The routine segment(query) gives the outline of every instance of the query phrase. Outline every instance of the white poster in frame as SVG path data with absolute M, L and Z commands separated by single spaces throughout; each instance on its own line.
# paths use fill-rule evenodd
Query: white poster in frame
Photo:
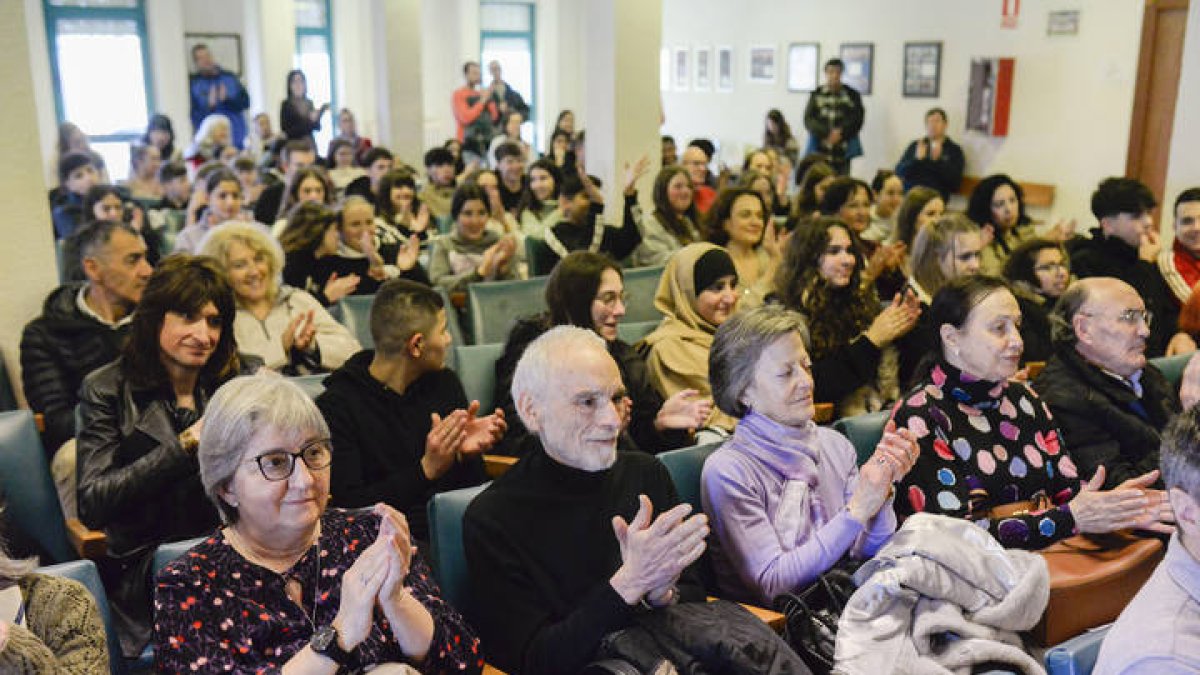
M 734 52 L 732 46 L 718 46 L 716 49 L 716 80 L 715 87 L 717 92 L 733 92 L 733 58 Z
M 695 91 L 710 91 L 712 88 L 712 49 L 708 46 L 694 47 L 694 60 L 693 64 L 694 74 L 693 87 Z
M 755 45 L 748 48 L 748 81 L 766 84 L 773 84 L 776 80 L 776 55 L 777 49 L 775 45 Z
M 820 44 L 813 42 L 808 43 L 792 43 L 788 49 L 788 67 L 787 82 L 788 90 L 792 92 L 812 92 L 818 87 L 819 58 Z
M 690 65 L 691 53 L 689 48 L 685 46 L 676 46 L 673 51 L 672 65 L 673 81 L 673 87 L 675 91 L 684 92 L 689 91 L 690 85 Z

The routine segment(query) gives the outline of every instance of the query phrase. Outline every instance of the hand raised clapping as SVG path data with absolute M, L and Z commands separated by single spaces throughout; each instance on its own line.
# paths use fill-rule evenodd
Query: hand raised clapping
M 702 514 L 689 515 L 693 509 L 688 503 L 681 504 L 653 519 L 653 506 L 647 496 L 641 495 L 639 499 L 639 509 L 632 521 L 627 523 L 621 516 L 615 516 L 612 521 L 614 532 L 620 546 L 622 565 L 609 582 L 628 604 L 635 604 L 648 594 L 672 585 L 689 565 L 699 559 L 706 547 L 705 539 L 709 531 L 706 515 Z

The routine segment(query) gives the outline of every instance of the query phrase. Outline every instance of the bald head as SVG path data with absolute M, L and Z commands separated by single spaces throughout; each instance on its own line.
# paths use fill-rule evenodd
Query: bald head
M 1134 288 L 1121 280 L 1109 277 L 1095 277 L 1074 282 L 1061 297 L 1054 310 L 1054 341 L 1073 343 L 1077 352 L 1089 362 L 1124 377 L 1129 377 L 1145 366 L 1145 348 L 1149 330 L 1150 316 L 1146 313 L 1144 301 Z
M 701 185 L 705 183 L 707 178 L 707 172 L 708 158 L 702 149 L 694 146 L 689 146 L 684 152 L 681 161 L 682 166 L 688 171 L 689 178 L 694 185 Z

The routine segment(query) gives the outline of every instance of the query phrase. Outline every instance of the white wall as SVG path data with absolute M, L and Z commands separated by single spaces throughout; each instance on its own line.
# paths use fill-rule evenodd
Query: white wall
M 1162 212 L 1165 229 L 1171 230 L 1170 205 L 1182 190 L 1200 185 L 1200 115 L 1195 114 L 1200 108 L 1200 2 L 1193 1 L 1190 5 L 1185 39 L 1180 77 L 1180 89 L 1176 103 L 1171 149 L 1165 192 L 1161 199 L 1167 206 Z
M 1058 192 L 1052 216 L 1078 216 L 1081 228 L 1089 223 L 1088 196 L 1102 177 L 1124 173 L 1142 18 L 1141 0 L 1024 0 L 1017 29 L 1001 29 L 1001 0 L 965 2 L 958 0 L 924 0 L 920 3 L 867 0 L 798 3 L 785 0 L 758 0 L 750 13 L 745 4 L 714 0 L 664 0 L 663 45 L 733 45 L 735 81 L 733 93 L 664 92 L 665 130 L 683 143 L 696 136 L 710 136 L 722 142 L 724 161 L 740 163 L 743 150 L 761 143 L 763 119 L 768 108 L 780 107 L 803 145 L 806 138 L 802 116 L 809 94 L 789 93 L 786 87 L 786 50 L 789 42 L 820 42 L 822 63 L 836 54 L 841 42 L 874 42 L 874 85 L 872 95 L 864 97 L 867 119 L 861 136 L 866 155 L 854 163 L 854 174 L 868 178 L 879 168 L 893 166 L 908 142 L 923 133 L 923 113 L 935 104 L 948 110 L 951 136 L 963 144 L 968 157 L 967 172 L 973 176 L 1005 171 L 1019 180 L 1055 184 Z M 998 140 L 964 132 L 969 66 L 971 57 L 1016 57 L 1010 136 Z M 901 76 L 904 41 L 943 40 L 940 98 L 903 98 Z M 777 44 L 777 79 L 774 85 L 750 83 L 745 75 L 749 45 Z M 1077 36 L 1046 36 L 1047 12 L 1059 9 L 1081 9 L 1080 28 Z

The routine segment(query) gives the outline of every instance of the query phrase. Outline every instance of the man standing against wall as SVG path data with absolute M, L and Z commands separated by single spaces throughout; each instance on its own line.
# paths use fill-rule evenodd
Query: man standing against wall
M 810 135 L 805 154 L 821 152 L 830 156 L 832 166 L 842 175 L 848 174 L 851 160 L 863 154 L 859 133 L 863 125 L 865 113 L 859 92 L 841 82 L 841 78 L 844 68 L 843 60 L 834 57 L 826 63 L 824 69 L 826 83 L 815 90 L 811 95 L 804 114 L 804 124 Z
M 249 106 L 249 99 L 247 91 L 235 74 L 220 67 L 215 61 L 207 45 L 200 43 L 192 47 L 192 57 L 195 70 L 190 77 L 191 120 L 194 131 L 198 130 L 204 118 L 211 114 L 217 113 L 225 115 L 231 121 L 233 144 L 241 150 L 247 132 L 244 112 Z
M 491 87 L 500 118 L 502 119 L 510 112 L 516 112 L 521 114 L 523 119 L 528 120 L 530 116 L 530 109 L 522 95 L 503 79 L 501 66 L 498 61 L 493 60 L 489 64 L 489 72 L 492 78 Z
M 480 90 L 481 78 L 481 68 L 477 62 L 470 61 L 463 65 L 463 73 L 466 80 L 464 85 L 452 93 L 452 107 L 457 126 L 457 138 L 462 145 L 463 160 L 468 163 L 473 160 L 483 163 L 487 150 L 493 137 L 495 124 L 499 121 L 499 114 L 494 99 L 499 85 L 502 81 L 494 80 L 487 89 Z

